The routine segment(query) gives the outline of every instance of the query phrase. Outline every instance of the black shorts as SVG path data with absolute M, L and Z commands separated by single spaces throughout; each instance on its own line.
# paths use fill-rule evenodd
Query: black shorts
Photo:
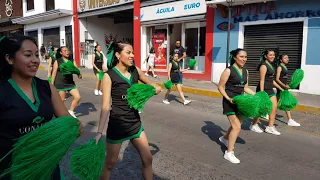
M 281 98 L 280 97 L 281 90 L 277 88 L 277 90 L 276 94 L 277 98 Z
M 234 104 L 230 103 L 227 99 L 223 98 L 222 102 L 223 108 L 223 114 L 227 115 L 227 116 L 231 115 L 235 115 L 238 114 L 238 109 L 236 104 Z
M 264 89 L 264 91 L 270 96 L 268 97 L 276 96 L 276 94 L 273 89 Z M 256 92 L 260 92 L 260 87 L 257 87 L 256 90 Z

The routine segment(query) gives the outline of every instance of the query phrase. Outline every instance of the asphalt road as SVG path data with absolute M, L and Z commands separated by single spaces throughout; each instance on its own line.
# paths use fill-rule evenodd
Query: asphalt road
M 294 112 L 293 116 L 297 122 L 301 123 L 302 127 L 289 127 L 285 124 L 286 120 L 280 116 L 276 122 L 277 128 L 282 134 L 280 137 L 264 133 L 258 134 L 247 129 L 252 121 L 248 120 L 243 121 L 242 130 L 235 146 L 235 154 L 241 160 L 240 164 L 231 164 L 222 157 L 225 149 L 217 139 L 225 133 L 229 125 L 227 118 L 222 114 L 221 99 L 186 94 L 189 99 L 193 101 L 190 105 L 184 106 L 175 92 L 170 97 L 171 105 L 162 104 L 163 93 L 152 98 L 146 105 L 144 111 L 141 115 L 144 127 L 147 134 L 153 156 L 154 179 L 201 180 L 213 179 L 226 180 L 249 179 L 256 180 L 260 179 L 269 180 L 311 180 L 320 179 L 320 117 L 307 114 Z M 85 133 L 74 145 L 74 147 L 94 137 L 101 107 L 101 97 L 93 94 L 95 79 L 88 78 L 76 81 L 82 97 L 81 103 L 76 110 L 76 114 L 85 126 Z M 142 179 L 141 168 L 141 162 L 138 154 L 129 142 L 123 144 L 118 163 L 112 174 L 112 179 L 117 180 Z M 69 153 L 61 164 L 67 180 L 76 179 L 69 170 L 68 163 Z M 45 71 L 39 70 L 38 77 L 46 79 Z M 71 97 L 66 100 L 66 106 L 70 107 Z M 280 111 L 278 115 L 285 115 Z M 262 121 L 262 126 L 266 121 Z

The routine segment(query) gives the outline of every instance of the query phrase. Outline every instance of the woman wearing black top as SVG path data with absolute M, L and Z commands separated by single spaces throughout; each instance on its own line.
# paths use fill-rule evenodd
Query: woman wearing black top
M 220 78 L 218 88 L 223 97 L 222 106 L 223 104 L 223 112 L 228 118 L 231 125 L 225 135 L 219 138 L 220 142 L 224 144 L 228 148 L 225 152 L 224 158 L 232 163 L 240 163 L 239 159 L 235 157 L 233 149 L 234 149 L 234 145 L 239 134 L 241 129 L 241 121 L 242 119 L 238 112 L 237 105 L 233 104 L 232 99 L 234 97 L 241 94 L 246 93 L 254 95 L 255 94 L 248 86 L 248 71 L 244 67 L 247 60 L 247 54 L 245 50 L 241 49 L 237 49 L 230 52 L 230 66 L 224 70 Z
M 74 113 L 74 110 L 78 104 L 81 98 L 78 90 L 73 79 L 73 75 L 72 74 L 68 74 L 64 75 L 61 73 L 60 65 L 64 63 L 68 63 L 68 61 L 72 61 L 73 60 L 69 60 L 69 51 L 67 47 L 60 47 L 57 51 L 56 56 L 56 60 L 53 67 L 52 79 L 52 83 L 57 89 L 59 93 L 62 100 L 65 100 L 66 92 L 69 91 L 69 92 L 73 97 L 74 98 L 72 102 L 70 107 L 69 112 L 73 117 L 76 117 Z M 80 74 L 78 77 L 80 80 L 82 77 Z M 73 63 L 76 67 L 77 66 L 74 60 Z
M 260 80 L 258 85 L 256 89 L 256 92 L 264 91 L 268 94 L 273 105 L 271 114 L 269 116 L 269 120 L 268 125 L 265 129 L 265 132 L 268 133 L 276 135 L 281 135 L 281 133 L 276 129 L 274 125 L 277 107 L 277 100 L 276 95 L 273 89 L 275 87 L 281 90 L 283 90 L 275 81 L 275 70 L 273 65 L 272 65 L 275 59 L 275 51 L 271 49 L 263 51 L 262 55 L 262 59 L 258 67 L 258 69 L 260 73 Z M 251 130 L 258 133 L 263 133 L 262 129 L 258 126 L 259 119 L 257 116 L 254 120 L 253 124 L 250 126 L 250 130 Z
M 14 143 L 17 139 L 46 123 L 51 120 L 53 116 L 59 117 L 64 116 L 70 116 L 59 96 L 58 92 L 54 86 L 50 85 L 48 81 L 35 77 L 40 63 L 38 47 L 34 39 L 26 36 L 16 36 L 8 38 L 4 37 L 0 38 L 0 106 L 0 157 L 4 156 L 11 150 Z M 4 170 L 8 168 L 11 160 L 11 156 L 9 156 L 0 162 L 0 174 Z M 58 166 L 53 175 L 53 180 L 60 180 L 60 170 Z M 3 179 L 11 179 L 10 177 L 6 177 Z M 35 121 L 40 119 L 42 121 Z
M 286 65 L 288 64 L 289 60 L 289 59 L 288 55 L 280 55 L 279 58 L 280 64 L 277 69 L 276 77 L 276 81 L 283 89 L 287 89 L 291 88 L 288 86 L 288 70 Z M 300 126 L 300 124 L 295 121 L 295 120 L 291 118 L 291 112 L 289 111 L 285 111 L 286 114 L 288 119 L 288 123 L 286 123 L 290 126 Z M 277 89 L 277 100 L 279 101 L 281 90 L 279 89 Z
M 95 48 L 95 53 L 92 58 L 92 62 L 94 74 L 95 74 L 97 78 L 95 92 L 94 90 L 95 95 L 102 95 L 102 91 L 100 89 L 101 84 L 101 80 L 99 80 L 99 78 L 98 74 L 100 71 L 104 71 L 103 65 L 104 63 L 103 54 L 101 52 L 101 47 L 100 45 L 96 45 Z
M 141 70 L 133 65 L 133 59 L 134 57 L 132 45 L 125 43 L 112 43 L 109 48 L 109 50 L 114 49 L 113 59 L 107 59 L 114 62 L 110 65 L 108 65 L 108 71 L 104 76 L 102 85 L 103 99 L 98 130 L 98 134 L 96 137 L 97 142 L 101 137 L 109 114 L 109 120 L 107 132 L 107 155 L 105 164 L 102 175 L 102 179 L 109 180 L 111 171 L 115 166 L 117 162 L 120 149 L 123 142 L 129 139 L 139 153 L 142 161 L 143 169 L 143 175 L 145 180 L 152 180 L 153 176 L 152 171 L 152 156 L 149 147 L 146 135 L 143 128 L 138 111 L 130 107 L 126 99 L 127 90 L 132 85 L 138 83 L 138 80 L 146 84 L 150 84 L 156 88 L 156 94 L 160 93 L 161 87 L 150 81 Z M 112 101 L 111 108 L 110 107 L 111 100 Z

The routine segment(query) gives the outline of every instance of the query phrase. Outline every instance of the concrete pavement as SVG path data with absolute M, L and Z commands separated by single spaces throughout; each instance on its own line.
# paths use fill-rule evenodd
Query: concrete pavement
M 310 180 L 318 179 L 320 172 L 320 158 L 319 154 L 320 142 L 320 118 L 314 115 L 297 112 L 293 112 L 293 117 L 303 126 L 295 128 L 287 126 L 285 118 L 281 118 L 276 122 L 278 130 L 283 134 L 279 136 L 270 135 L 265 133 L 259 134 L 249 131 L 250 119 L 243 122 L 241 134 L 237 141 L 235 153 L 242 162 L 236 166 L 223 159 L 224 148 L 217 139 L 225 133 L 229 125 L 226 117 L 222 115 L 221 99 L 213 98 L 191 94 L 186 94 L 193 102 L 187 106 L 182 105 L 176 93 L 170 96 L 171 105 L 162 104 L 163 94 L 154 97 L 145 105 L 145 110 L 141 115 L 144 127 L 147 134 L 154 160 L 153 166 L 155 175 L 154 179 L 175 179 L 179 180 L 210 179 L 250 179 L 255 180 L 259 179 Z M 76 110 L 76 114 L 85 126 L 85 132 L 73 146 L 76 146 L 95 136 L 101 105 L 101 96 L 93 95 L 94 81 L 88 77 L 81 80 L 75 79 L 82 97 L 81 103 Z M 112 179 L 117 180 L 142 179 L 141 172 L 141 164 L 139 156 L 130 143 L 127 142 L 123 144 L 118 164 L 112 175 Z M 69 172 L 68 164 L 69 153 L 61 164 L 67 179 L 78 179 Z M 39 70 L 38 77 L 46 79 L 46 72 Z M 69 107 L 72 98 L 68 98 L 65 105 Z

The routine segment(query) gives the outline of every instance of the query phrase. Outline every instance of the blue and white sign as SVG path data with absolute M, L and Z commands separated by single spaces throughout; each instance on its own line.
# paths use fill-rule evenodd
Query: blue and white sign
M 206 5 L 205 0 L 183 0 L 185 1 L 180 1 L 152 6 L 141 8 L 140 13 L 140 19 L 142 22 L 147 21 L 155 20 L 172 18 L 176 17 L 191 16 L 189 15 L 205 14 L 206 12 Z

